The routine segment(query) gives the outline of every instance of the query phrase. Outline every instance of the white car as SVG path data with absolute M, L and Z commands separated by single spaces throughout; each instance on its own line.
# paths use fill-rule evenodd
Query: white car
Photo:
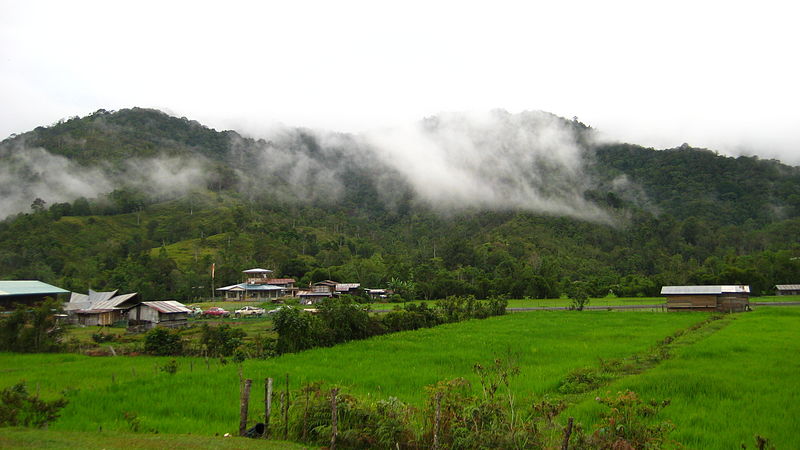
M 245 306 L 242 308 L 234 311 L 235 315 L 240 316 L 261 316 L 266 313 L 265 309 L 254 306 Z

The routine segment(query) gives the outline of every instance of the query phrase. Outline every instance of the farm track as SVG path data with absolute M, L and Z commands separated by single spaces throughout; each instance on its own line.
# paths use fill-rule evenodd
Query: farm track
M 587 369 L 596 373 L 600 381 L 587 390 L 574 393 L 575 397 L 571 399 L 570 403 L 577 403 L 604 387 L 625 377 L 639 375 L 654 368 L 663 361 L 672 357 L 675 349 L 692 345 L 714 334 L 724 328 L 736 319 L 736 315 L 714 315 L 689 327 L 682 329 L 663 339 L 654 346 L 642 352 L 622 358 L 604 361 L 600 360 L 600 367 L 591 367 L 578 370 L 583 372 Z

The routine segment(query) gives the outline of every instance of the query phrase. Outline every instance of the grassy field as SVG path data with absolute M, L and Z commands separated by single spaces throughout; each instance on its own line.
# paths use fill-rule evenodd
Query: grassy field
M 244 377 L 255 379 L 253 410 L 258 411 L 259 397 L 263 398 L 263 378 L 270 376 L 282 379 L 288 372 L 293 389 L 305 382 L 322 380 L 343 386 L 346 391 L 375 398 L 396 397 L 419 405 L 424 399 L 423 387 L 441 380 L 463 376 L 473 381 L 472 364 L 489 362 L 495 358 L 514 357 L 523 372 L 513 383 L 521 395 L 539 395 L 554 391 L 565 374 L 575 368 L 596 364 L 599 358 L 617 358 L 647 349 L 662 338 L 705 318 L 704 314 L 623 313 L 602 311 L 589 313 L 549 312 L 518 314 L 389 335 L 330 348 L 317 349 L 264 361 L 248 359 L 243 366 Z M 51 429 L 84 431 L 128 429 L 125 412 L 137 414 L 143 429 L 171 433 L 223 434 L 236 428 L 238 413 L 238 367 L 215 360 L 179 358 L 179 371 L 173 375 L 158 370 L 169 358 L 138 357 L 134 358 L 116 357 L 93 358 L 77 355 L 18 355 L 2 354 L 0 360 L 0 384 L 5 387 L 25 378 L 31 388 L 51 397 L 67 389 L 71 402 Z
M 521 401 L 544 395 L 558 395 L 558 385 L 567 373 L 576 368 L 598 366 L 601 360 L 624 357 L 647 351 L 664 338 L 710 317 L 704 313 L 668 313 L 595 311 L 582 313 L 539 311 L 473 321 L 396 334 L 264 360 L 247 360 L 242 366 L 243 376 L 254 379 L 251 415 L 263 413 L 263 378 L 276 377 L 281 387 L 288 372 L 292 390 L 307 382 L 322 380 L 342 387 L 345 392 L 376 400 L 393 396 L 420 406 L 425 398 L 423 387 L 440 380 L 464 377 L 476 384 L 471 366 L 498 358 L 513 358 L 522 371 L 512 384 Z M 743 443 L 752 448 L 755 434 L 770 438 L 777 448 L 800 448 L 794 425 L 800 414 L 800 380 L 800 307 L 761 307 L 750 313 L 727 316 L 677 341 L 673 356 L 641 374 L 624 377 L 597 391 L 569 398 L 579 402 L 562 415 L 575 417 L 589 429 L 598 419 L 599 406 L 593 399 L 597 395 L 631 389 L 647 399 L 670 399 L 672 403 L 659 416 L 676 424 L 672 438 L 687 448 L 739 448 Z M 130 425 L 124 414 L 136 416 L 145 435 L 154 432 L 211 436 L 235 431 L 238 421 L 239 366 L 216 359 L 178 358 L 178 372 L 172 375 L 160 370 L 171 358 L 139 357 L 88 357 L 80 355 L 24 355 L 0 354 L 0 388 L 26 379 L 30 390 L 50 399 L 65 393 L 71 401 L 51 430 L 68 432 L 129 431 Z M 0 434 L 0 447 L 23 446 L 18 439 L 6 446 L 8 431 Z
M 800 307 L 769 308 L 765 307 L 751 313 L 732 316 L 730 324 L 712 335 L 692 345 L 677 350 L 675 357 L 640 375 L 621 379 L 602 391 L 615 392 L 630 389 L 645 398 L 670 399 L 671 404 L 660 414 L 677 426 L 671 437 L 688 448 L 705 449 L 724 449 L 741 448 L 742 443 L 753 449 L 755 435 L 766 436 L 777 449 L 800 448 L 800 434 L 796 429 L 800 412 Z M 599 405 L 591 400 L 587 400 L 566 413 L 575 415 L 577 420 L 588 422 L 596 420 Z

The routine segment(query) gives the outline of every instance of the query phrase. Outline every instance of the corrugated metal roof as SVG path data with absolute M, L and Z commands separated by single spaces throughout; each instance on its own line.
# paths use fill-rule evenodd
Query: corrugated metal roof
M 150 301 L 141 303 L 153 308 L 162 313 L 188 313 L 192 311 L 187 307 L 181 303 L 176 301 Z
M 271 270 L 259 268 L 256 268 L 252 269 L 244 270 L 243 273 L 272 273 L 273 271 Z
M 718 295 L 724 293 L 750 293 L 750 287 L 746 285 L 706 285 L 704 286 L 663 286 L 661 292 L 662 295 Z
M 65 306 L 65 310 L 69 311 L 82 310 L 97 310 L 120 309 L 120 305 L 139 294 L 132 293 L 115 296 L 108 298 L 108 294 L 116 293 L 118 291 L 104 292 L 95 292 L 90 290 L 90 295 L 76 293 L 72 293 L 70 300 Z
M 89 301 L 92 303 L 96 303 L 105 301 L 109 300 L 115 296 L 118 290 L 109 291 L 105 292 L 97 292 L 90 289 L 89 292 Z
M 356 289 L 360 287 L 360 283 L 341 283 L 336 285 L 335 289 L 338 291 L 345 291 L 353 289 Z
M 69 302 L 72 303 L 89 303 L 89 295 L 77 293 L 72 291 Z
M 0 296 L 7 295 L 39 295 L 62 294 L 67 294 L 69 291 L 59 288 L 37 280 L 9 280 L 5 281 L 0 281 Z
M 308 291 L 300 291 L 296 294 L 299 296 L 324 296 L 328 297 L 332 296 L 332 293 L 328 292 Z
M 64 310 L 67 311 L 86 310 L 91 309 L 92 305 L 90 302 L 86 301 L 84 302 L 69 302 L 64 305 Z
M 110 302 L 116 307 L 127 301 L 139 294 L 135 293 L 128 293 L 130 294 L 125 294 L 116 296 L 110 299 L 109 302 Z
M 800 290 L 800 284 L 788 284 L 784 285 L 776 285 L 777 290 Z

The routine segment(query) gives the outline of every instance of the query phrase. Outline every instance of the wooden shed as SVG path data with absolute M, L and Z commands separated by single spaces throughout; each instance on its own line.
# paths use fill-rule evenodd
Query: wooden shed
M 176 301 L 150 301 L 141 303 L 128 309 L 127 314 L 129 328 L 142 329 L 149 329 L 156 326 L 169 327 L 179 327 L 188 325 L 188 317 L 191 310 L 184 305 Z
M 787 295 L 800 295 L 800 284 L 788 284 L 786 285 L 776 285 L 776 295 L 780 296 Z
M 749 310 L 749 299 L 750 287 L 745 285 L 710 285 L 706 286 L 662 286 L 661 294 L 666 297 L 667 310 L 697 310 L 704 311 L 737 312 Z

